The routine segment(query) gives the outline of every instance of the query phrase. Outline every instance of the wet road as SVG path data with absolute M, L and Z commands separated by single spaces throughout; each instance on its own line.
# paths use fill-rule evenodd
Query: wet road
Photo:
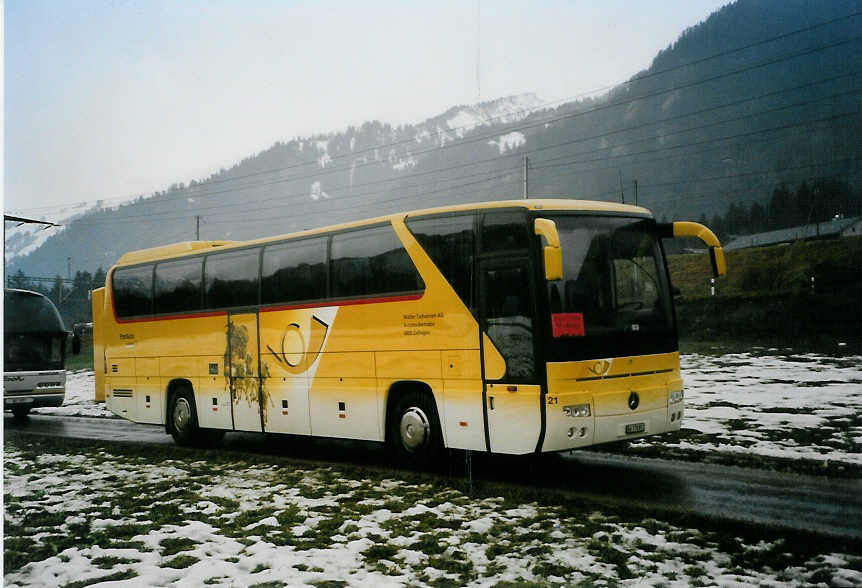
M 581 451 L 559 458 L 533 460 L 473 454 L 471 461 L 473 482 L 489 487 L 495 484 L 545 490 L 571 498 L 617 507 L 632 507 L 660 512 L 674 511 L 840 537 L 858 541 L 862 540 L 862 480 L 846 480 L 705 464 L 618 456 Z M 379 444 L 311 439 L 274 435 L 234 433 L 225 437 L 224 450 L 271 454 L 307 462 L 359 463 L 367 467 L 388 468 L 386 454 Z M 87 439 L 158 444 L 173 444 L 163 427 L 130 423 L 125 420 L 32 415 L 22 422 L 5 415 L 4 431 Z M 453 452 L 448 462 L 449 475 L 464 476 L 466 453 Z

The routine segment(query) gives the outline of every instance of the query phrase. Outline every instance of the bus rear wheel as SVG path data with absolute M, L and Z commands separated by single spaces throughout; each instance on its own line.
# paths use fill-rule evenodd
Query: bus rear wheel
M 168 416 L 171 435 L 177 444 L 185 446 L 196 445 L 199 441 L 201 436 L 198 424 L 194 400 L 190 389 L 184 386 L 177 389 L 171 397 L 169 405 Z
M 428 395 L 417 391 L 412 391 L 397 399 L 388 421 L 388 441 L 395 458 L 403 463 L 426 465 L 438 458 L 442 451 L 442 435 L 435 405 Z

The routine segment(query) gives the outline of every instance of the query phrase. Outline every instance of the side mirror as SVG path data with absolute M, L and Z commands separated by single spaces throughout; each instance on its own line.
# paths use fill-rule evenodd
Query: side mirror
M 710 261 L 712 265 L 713 275 L 717 277 L 726 275 L 726 262 L 722 247 L 716 235 L 707 227 L 698 223 L 686 221 L 679 221 L 668 224 L 659 225 L 660 231 L 663 237 L 670 237 L 674 238 L 687 237 L 692 237 L 697 238 L 704 242 L 709 248 Z
M 546 244 L 543 249 L 545 279 L 548 281 L 556 281 L 561 279 L 563 275 L 562 256 L 559 237 L 555 223 L 551 219 L 537 218 L 534 222 L 534 230 L 536 234 L 544 238 Z

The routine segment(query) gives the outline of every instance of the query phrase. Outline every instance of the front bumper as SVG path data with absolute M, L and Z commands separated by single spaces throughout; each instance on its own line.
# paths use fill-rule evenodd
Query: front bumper
M 681 418 L 684 412 L 684 402 L 676 402 L 668 406 L 646 411 L 615 415 L 568 418 L 554 411 L 549 415 L 547 430 L 542 452 L 556 452 L 580 448 L 599 444 L 631 439 L 680 430 Z
M 64 400 L 65 394 L 66 374 L 65 370 L 43 370 L 37 371 L 4 372 L 4 409 L 10 409 L 14 407 L 27 407 L 32 408 L 61 406 Z
M 50 407 L 58 407 L 62 405 L 65 397 L 65 389 L 48 389 L 43 392 L 26 394 L 4 395 L 4 409 L 11 409 L 17 407 L 27 407 L 31 408 Z

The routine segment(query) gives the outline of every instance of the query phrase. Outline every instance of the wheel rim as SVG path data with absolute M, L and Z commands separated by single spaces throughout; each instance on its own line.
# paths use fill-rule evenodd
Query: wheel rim
M 412 453 L 417 451 L 427 446 L 430 438 L 430 426 L 429 419 L 421 409 L 417 407 L 411 407 L 406 410 L 401 419 L 400 424 L 400 435 L 402 444 L 406 450 Z
M 181 397 L 177 399 L 174 407 L 173 416 L 174 429 L 181 433 L 187 429 L 191 418 L 191 408 L 187 398 Z

